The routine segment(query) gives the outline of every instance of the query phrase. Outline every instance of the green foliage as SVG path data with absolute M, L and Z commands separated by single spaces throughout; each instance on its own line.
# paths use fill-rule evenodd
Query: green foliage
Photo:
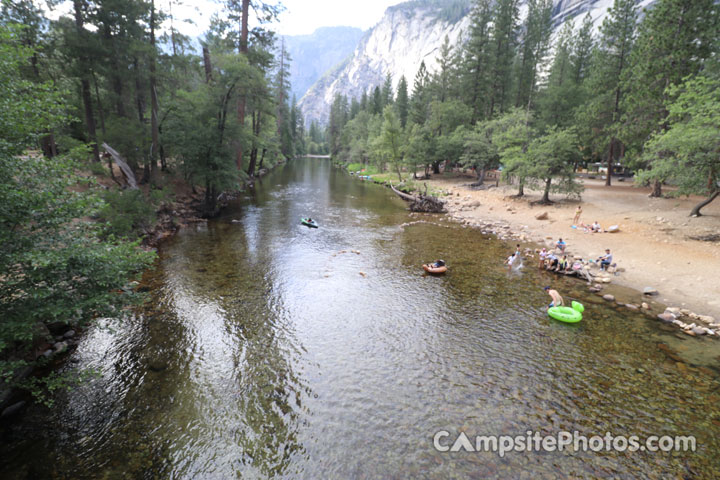
M 156 221 L 155 207 L 140 190 L 109 190 L 101 194 L 105 204 L 98 213 L 98 219 L 106 224 L 104 231 L 105 235 L 121 238 L 136 238 L 147 230 Z
M 31 343 L 41 331 L 42 324 L 54 322 L 82 325 L 100 316 L 122 316 L 122 307 L 136 298 L 131 289 L 120 290 L 135 276 L 152 261 L 153 255 L 139 250 L 136 243 L 102 240 L 100 225 L 80 219 L 94 215 L 103 203 L 92 192 L 78 193 L 71 189 L 79 180 L 73 172 L 79 166 L 74 159 L 83 155 L 82 149 L 74 149 L 69 156 L 48 159 L 22 155 L 23 149 L 34 144 L 36 138 L 64 118 L 57 113 L 62 107 L 59 97 L 48 85 L 26 82 L 19 74 L 21 62 L 28 58 L 29 52 L 12 44 L 13 28 L 0 26 L 0 100 L 2 104 L 0 152 L 0 270 L 2 274 L 0 285 L 0 378 L 10 382 L 17 367 L 36 361 L 30 354 Z M 59 385 L 56 380 L 45 384 Z
M 718 183 L 720 176 L 720 78 L 703 75 L 687 80 L 682 85 L 669 87 L 667 94 L 672 100 L 668 105 L 668 129 L 655 134 L 645 146 L 643 154 L 644 160 L 651 167 L 638 173 L 638 182 L 661 181 L 672 180 L 677 187 L 677 194 L 700 194 L 711 195 L 720 190 Z

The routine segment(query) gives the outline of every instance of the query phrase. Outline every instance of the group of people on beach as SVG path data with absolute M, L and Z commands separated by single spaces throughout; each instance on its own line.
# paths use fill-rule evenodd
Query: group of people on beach
M 551 251 L 544 247 L 538 252 L 539 260 L 538 269 L 561 274 L 576 274 L 580 277 L 591 281 L 592 277 L 588 272 L 587 268 L 590 263 L 598 264 L 601 270 L 606 270 L 613 265 L 613 256 L 609 248 L 605 250 L 605 254 L 598 257 L 595 261 L 591 260 L 587 262 L 579 257 L 572 257 L 571 261 L 566 253 L 567 243 L 560 237 Z M 599 233 L 603 231 L 600 225 L 596 220 L 591 226 L 579 222 L 583 207 L 578 206 L 573 219 L 573 229 L 577 224 L 584 229 L 586 233 Z M 507 257 L 506 264 L 509 271 L 521 264 L 522 260 L 520 244 L 516 244 L 516 251 Z M 543 289 L 553 299 L 548 308 L 564 305 L 562 296 L 555 290 L 548 286 Z

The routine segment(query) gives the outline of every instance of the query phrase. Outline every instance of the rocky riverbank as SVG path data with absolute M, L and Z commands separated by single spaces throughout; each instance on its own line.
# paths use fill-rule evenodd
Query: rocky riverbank
M 720 338 L 720 321 L 716 321 L 719 306 L 712 302 L 719 298 L 717 282 L 713 281 L 720 264 L 716 245 L 699 245 L 705 257 L 699 261 L 694 250 L 698 245 L 677 245 L 687 241 L 683 238 L 648 238 L 647 232 L 638 226 L 648 215 L 643 209 L 633 212 L 633 202 L 625 202 L 619 209 L 615 204 L 603 202 L 602 195 L 622 194 L 628 197 L 628 192 L 620 187 L 615 191 L 590 192 L 589 201 L 581 202 L 584 212 L 580 222 L 599 219 L 602 224 L 609 225 L 610 215 L 616 215 L 615 219 L 620 226 L 617 233 L 585 234 L 582 229 L 570 229 L 577 202 L 563 201 L 548 207 L 533 206 L 529 201 L 512 198 L 510 190 L 501 187 L 488 190 L 475 190 L 469 187 L 467 179 L 442 179 L 429 182 L 435 189 L 445 191 L 448 216 L 465 227 L 477 229 L 480 233 L 496 235 L 501 240 L 522 244 L 527 268 L 537 268 L 539 248 L 545 247 L 552 250 L 560 237 L 568 243 L 566 253 L 571 261 L 581 261 L 583 266 L 580 276 L 590 291 L 607 301 L 631 310 L 641 311 L 650 317 L 677 327 L 687 335 Z M 696 277 L 694 295 L 680 289 L 686 286 L 672 269 L 697 262 L 701 274 Z M 594 261 L 607 248 L 611 248 L 617 265 L 606 272 L 601 270 Z M 663 228 L 670 229 L 672 213 L 663 212 Z M 705 231 L 713 228 L 713 223 L 704 218 L 704 223 L 694 229 Z M 649 202 L 643 192 L 638 191 L 633 201 Z M 669 248 L 668 256 L 658 263 L 656 254 Z M 658 199 L 673 203 L 672 210 L 678 209 L 677 200 Z M 711 315 L 699 315 L 697 310 Z M 514 251 L 515 244 L 507 248 Z M 687 222 L 685 216 L 679 221 Z M 662 210 L 654 208 L 654 213 Z

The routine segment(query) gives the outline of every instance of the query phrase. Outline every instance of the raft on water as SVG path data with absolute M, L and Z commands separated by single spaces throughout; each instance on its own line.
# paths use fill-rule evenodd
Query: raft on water
M 313 220 L 306 218 L 301 218 L 301 222 L 302 224 L 312 228 L 318 228 L 319 226 L 315 220 Z
M 423 269 L 427 272 L 433 274 L 441 274 L 446 272 L 448 268 L 444 265 L 439 266 L 435 266 L 430 264 L 423 264 Z

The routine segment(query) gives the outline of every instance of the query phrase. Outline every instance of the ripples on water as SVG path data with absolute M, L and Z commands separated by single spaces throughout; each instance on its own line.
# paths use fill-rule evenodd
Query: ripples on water
M 90 331 L 66 368 L 94 367 L 101 376 L 58 400 L 58 408 L 49 413 L 36 406 L 22 423 L 3 430 L 2 462 L 8 478 L 394 478 L 437 478 L 682 477 L 717 478 L 720 426 L 717 360 L 688 366 L 701 348 L 705 359 L 720 353 L 711 339 L 681 339 L 641 315 L 616 310 L 584 292 L 581 285 L 541 274 L 527 265 L 521 273 L 509 273 L 501 264 L 513 247 L 428 215 L 430 223 L 399 228 L 408 219 L 403 204 L 385 189 L 353 179 L 323 161 L 296 161 L 264 179 L 250 198 L 241 201 L 219 220 L 182 232 L 163 249 L 158 266 L 144 280 L 152 289 L 152 300 L 128 323 Z M 529 430 L 550 433 L 573 429 L 585 434 L 697 435 L 698 453 L 511 453 L 502 459 L 493 453 L 437 453 L 432 447 L 432 435 L 440 430 L 478 435 L 523 435 Z M 585 320 L 576 326 L 549 320 L 543 309 L 548 300 L 540 287 L 549 283 L 586 304 Z M 424 276 L 419 265 L 437 258 L 447 259 L 451 270 L 443 277 Z M 322 227 L 314 231 L 298 224 L 304 214 L 317 218 Z

